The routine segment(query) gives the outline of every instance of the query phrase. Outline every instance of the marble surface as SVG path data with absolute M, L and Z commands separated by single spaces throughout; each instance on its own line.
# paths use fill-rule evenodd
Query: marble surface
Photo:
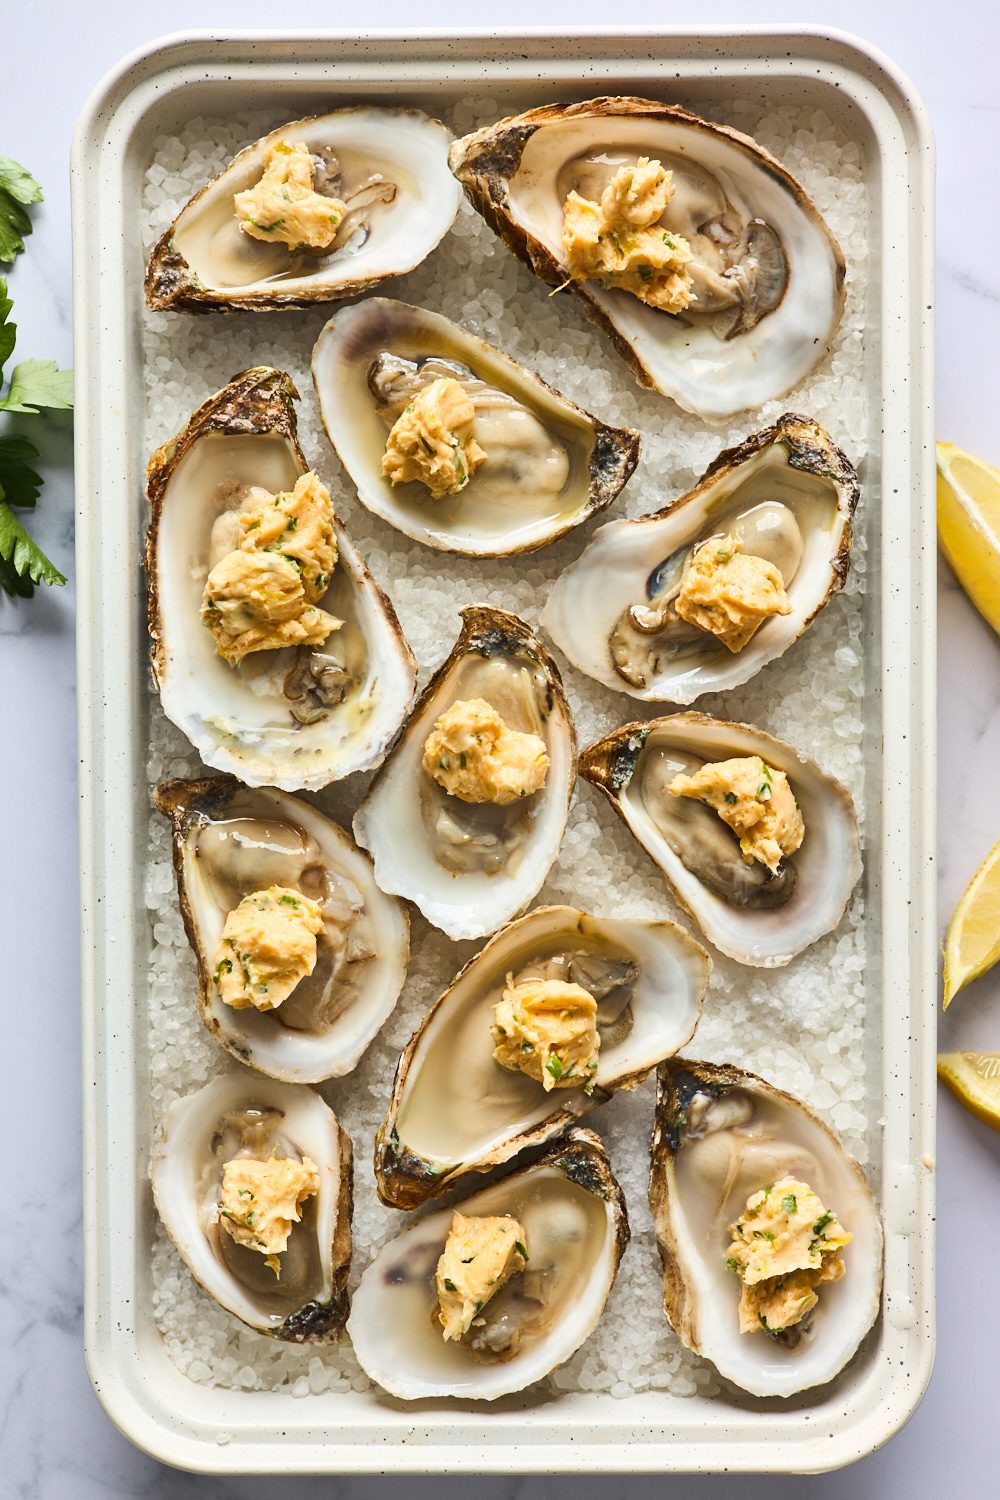
M 17 604 L 0 597 L 0 992 L 3 998 L 6 1142 L 0 1240 L 0 1495 L 95 1500 L 108 1496 L 339 1496 L 368 1500 L 465 1494 L 469 1481 L 380 1479 L 212 1480 L 173 1472 L 138 1452 L 110 1424 L 89 1388 L 82 1349 L 82 1265 L 77 923 L 71 420 L 62 416 L 12 422 L 41 449 L 45 490 L 31 530 L 71 583 Z M 964 1493 L 996 1492 L 995 1350 L 1000 1344 L 1000 1297 L 992 1264 L 1000 1232 L 1000 1136 L 975 1121 L 942 1091 L 937 1163 L 939 1200 L 939 1338 L 936 1370 L 924 1402 L 909 1424 L 882 1451 L 841 1474 L 811 1478 L 488 1479 L 475 1483 L 482 1500 L 610 1500 L 682 1495 L 693 1500 L 755 1500 L 759 1497 L 925 1497 L 960 1482 Z M 947 8 L 921 0 L 846 0 L 836 6 L 797 0 L 793 18 L 856 32 L 882 48 L 909 74 L 928 106 L 939 147 L 939 433 L 1000 465 L 996 350 L 1000 345 L 999 209 L 995 186 L 1000 143 L 1000 13 L 993 0 L 955 0 Z M 36 231 L 10 277 L 19 329 L 18 355 L 72 360 L 68 153 L 75 117 L 103 72 L 162 28 L 139 0 L 115 0 L 85 13 L 65 0 L 7 6 L 3 20 L 0 152 L 27 164 L 46 187 L 46 202 L 32 212 Z M 974 869 L 1000 831 L 1000 642 L 940 565 L 940 903 L 942 927 Z M 357 12 L 346 6 L 302 0 L 291 14 L 258 0 L 174 0 L 170 27 L 350 26 Z M 1000 1047 L 1000 969 L 959 997 L 942 1027 L 942 1044 Z M 503 18 L 509 25 L 605 24 L 609 11 L 594 0 L 508 0 Z M 446 0 L 429 0 L 420 8 L 385 0 L 374 19 L 387 26 L 463 24 L 481 18 Z M 789 19 L 789 10 L 750 0 L 700 7 L 685 19 L 752 24 Z M 636 0 L 615 18 L 639 27 L 666 19 L 657 0 Z

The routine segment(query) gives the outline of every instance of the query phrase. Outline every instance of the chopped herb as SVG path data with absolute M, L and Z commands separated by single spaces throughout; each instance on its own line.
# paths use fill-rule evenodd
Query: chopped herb
M 285 219 L 281 219 L 271 224 L 264 224 L 250 217 L 248 221 L 252 226 L 264 232 L 271 232 L 279 228 L 283 227 L 286 221 Z
M 445 1278 L 444 1283 L 445 1289 L 450 1292 L 456 1293 L 457 1289 L 454 1283 L 449 1278 Z
M 776 1233 L 769 1231 L 753 1231 L 754 1237 L 763 1238 L 773 1243 L 776 1239 Z
M 662 239 L 666 246 L 671 250 L 675 250 L 677 247 L 677 242 L 673 236 L 665 232 L 662 234 Z
M 738 799 L 737 795 L 731 792 L 727 792 L 724 799 L 727 804 L 734 805 L 738 803 Z
M 289 905 L 297 909 L 300 904 L 298 898 L 288 895 L 284 895 L 279 898 L 279 904 Z
M 529 1258 L 526 1247 L 522 1241 L 515 1241 L 515 1247 L 520 1253 L 525 1261 L 527 1262 Z
M 560 1080 L 563 1076 L 563 1067 L 561 1059 L 556 1055 L 551 1056 L 546 1064 L 546 1069 L 556 1081 Z
M 461 1264 L 469 1264 L 475 1259 L 475 1255 L 474 1255 L 466 1259 L 462 1259 Z
M 831 1222 L 834 1217 L 832 1211 L 826 1211 L 816 1222 L 813 1227 L 813 1232 L 816 1236 L 822 1234 L 826 1226 Z
M 465 770 L 467 759 L 465 753 L 460 753 L 460 768 Z
M 742 1239 L 744 1237 L 742 1225 L 738 1221 L 734 1226 L 736 1231 Z
M 216 985 L 220 984 L 220 978 L 222 973 L 231 973 L 233 968 L 232 960 L 228 959 L 222 959 L 216 967 L 213 978 Z
M 757 799 L 761 801 L 769 801 L 771 797 L 771 788 L 766 781 L 758 785 L 757 794 Z
M 641 265 L 637 269 L 641 280 L 645 283 L 649 281 L 652 275 L 652 270 L 651 266 Z
M 523 1053 L 531 1053 L 535 1050 L 533 1044 L 529 1042 L 522 1042 L 521 1049 Z
M 421 434 L 420 441 L 425 450 L 428 454 L 433 456 L 433 448 Z
M 238 1193 L 240 1197 L 246 1197 L 253 1199 L 255 1196 L 251 1190 L 247 1189 L 239 1189 Z
M 285 530 L 288 531 L 295 531 L 298 526 L 298 516 L 292 516 L 288 521 Z
M 224 1206 L 220 1206 L 219 1211 L 220 1215 L 224 1216 L 235 1222 L 237 1221 L 237 1216 L 231 1210 Z
M 726 1258 L 726 1265 L 729 1270 L 738 1273 L 740 1269 L 739 1262 L 732 1256 Z
M 246 1223 L 249 1227 L 253 1227 L 255 1222 L 256 1214 L 254 1210 L 250 1209 L 246 1211 L 245 1217 Z
M 414 409 L 414 402 L 408 402 L 405 407 L 404 410 L 405 413 L 411 413 Z
M 783 1210 L 789 1215 L 797 1213 L 797 1200 L 795 1195 L 790 1193 L 783 1196 L 782 1203 Z

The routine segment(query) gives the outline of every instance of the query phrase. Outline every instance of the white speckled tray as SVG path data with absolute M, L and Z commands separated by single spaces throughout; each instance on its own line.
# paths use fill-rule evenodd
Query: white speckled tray
M 931 398 L 932 147 L 921 105 L 891 65 L 848 37 L 817 32 L 720 29 L 649 34 L 276 35 L 192 35 L 163 41 L 126 60 L 97 90 L 80 121 L 73 160 L 76 278 L 80 712 L 88 1363 L 104 1407 L 133 1441 L 170 1464 L 212 1472 L 655 1472 L 720 1469 L 813 1471 L 851 1462 L 883 1443 L 911 1415 L 929 1376 L 932 1354 L 932 1187 L 924 1156 L 933 1147 L 933 747 L 933 428 Z M 152 1126 L 145 1018 L 148 931 L 139 899 L 147 817 L 142 534 L 142 262 L 135 212 L 153 140 L 195 116 L 287 108 L 287 118 L 363 98 L 405 100 L 437 112 L 478 89 L 497 99 L 504 113 L 555 99 L 627 92 L 668 98 L 699 110 L 723 103 L 737 87 L 775 105 L 816 105 L 860 145 L 868 191 L 871 267 L 865 350 L 874 441 L 866 467 L 868 586 L 865 605 L 866 891 L 868 1106 L 887 1233 L 884 1314 L 860 1355 L 832 1385 L 782 1404 L 723 1395 L 680 1398 L 655 1389 L 623 1399 L 581 1390 L 505 1403 L 503 1411 L 449 1401 L 406 1406 L 371 1391 L 331 1392 L 295 1402 L 287 1393 L 208 1389 L 184 1377 L 168 1359 L 152 1314 L 149 1250 L 152 1210 L 145 1169 Z M 359 1141 L 359 1166 L 367 1171 L 368 1142 Z

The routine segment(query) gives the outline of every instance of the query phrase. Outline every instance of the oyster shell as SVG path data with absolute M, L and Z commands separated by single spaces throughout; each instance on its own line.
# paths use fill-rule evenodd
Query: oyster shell
M 153 309 L 228 313 L 297 307 L 356 295 L 419 265 L 449 229 L 459 206 L 460 193 L 447 168 L 447 149 L 452 135 L 441 123 L 416 110 L 360 106 L 289 122 L 240 152 L 227 169 L 194 196 L 160 238 L 149 257 L 145 281 L 146 304 Z M 281 142 L 306 144 L 317 167 L 315 191 L 342 200 L 347 209 L 329 254 L 295 254 L 283 245 L 265 243 L 242 232 L 234 208 L 234 195 L 253 187 L 261 179 L 269 147 Z
M 470 201 L 514 253 L 548 284 L 569 287 L 583 303 L 588 318 L 606 332 L 644 386 L 656 388 L 705 420 L 720 421 L 789 392 L 828 351 L 843 309 L 845 265 L 840 249 L 805 190 L 787 170 L 749 137 L 675 106 L 633 97 L 603 97 L 580 103 L 539 107 L 477 131 L 452 144 L 449 160 Z M 642 157 L 657 161 L 673 172 L 676 192 L 659 223 L 689 241 L 693 252 L 698 302 L 677 316 L 648 305 L 628 292 L 569 277 L 562 240 L 564 203 L 571 188 L 597 200 L 618 167 Z
M 375 1169 L 380 1198 L 395 1207 L 412 1208 L 446 1190 L 466 1171 L 487 1171 L 525 1148 L 549 1139 L 619 1089 L 638 1086 L 658 1060 L 679 1050 L 694 1035 L 712 966 L 706 951 L 670 921 L 639 922 L 602 919 L 570 907 L 541 907 L 502 929 L 465 967 L 433 1007 L 401 1055 L 386 1119 L 376 1138 Z M 598 999 L 599 1065 L 591 1095 L 582 1087 L 545 1091 L 534 1079 L 498 1065 L 489 1027 L 507 975 L 543 969 L 546 975 L 581 985 Z
M 363 1369 L 388 1392 L 403 1399 L 450 1396 L 489 1400 L 524 1388 L 567 1360 L 597 1326 L 630 1235 L 625 1202 L 599 1137 L 577 1125 L 536 1160 L 455 1205 L 463 1214 L 513 1216 L 525 1227 L 529 1260 L 524 1273 L 508 1284 L 486 1311 L 485 1348 L 514 1336 L 515 1353 L 498 1353 L 495 1362 L 486 1362 L 462 1342 L 445 1342 L 436 1315 L 435 1270 L 452 1222 L 452 1208 L 421 1217 L 385 1246 L 365 1271 L 355 1295 L 348 1331 Z
M 146 547 L 152 669 L 165 714 L 189 737 L 208 766 L 235 774 L 248 785 L 313 790 L 380 762 L 415 693 L 416 665 L 389 599 L 376 583 L 339 520 L 333 519 L 339 559 L 321 603 L 344 624 L 320 647 L 254 652 L 233 669 L 218 654 L 215 640 L 201 622 L 200 608 L 213 545 L 213 526 L 227 513 L 239 514 L 250 486 L 289 491 L 308 466 L 297 442 L 293 384 L 285 373 L 264 366 L 242 373 L 200 407 L 180 434 L 155 452 L 149 462 L 147 488 L 152 510 Z
M 234 1057 L 267 1075 L 292 1082 L 311 1083 L 350 1072 L 396 1005 L 407 971 L 409 922 L 402 905 L 377 889 L 370 861 L 339 826 L 303 800 L 272 789 L 248 790 L 230 776 L 163 783 L 155 793 L 156 805 L 172 821 L 174 865 L 184 926 L 198 963 L 200 1020 Z M 216 949 L 227 915 L 250 893 L 273 886 L 300 890 L 320 903 L 324 918 L 315 970 L 275 1010 L 235 1009 L 223 1001 L 213 975 Z
M 222 1074 L 198 1091 L 174 1101 L 164 1117 L 151 1168 L 154 1199 L 163 1224 L 198 1284 L 225 1308 L 257 1331 L 290 1342 L 328 1343 L 339 1341 L 350 1308 L 347 1287 L 351 1261 L 352 1152 L 350 1139 L 332 1111 L 312 1089 L 238 1072 Z M 279 1157 L 309 1158 L 319 1171 L 319 1190 L 303 1203 L 300 1221 L 293 1225 L 277 1278 L 258 1251 L 236 1243 L 221 1227 L 219 1213 L 223 1164 L 239 1153 L 266 1160 L 273 1149 Z
M 853 516 L 861 492 L 854 468 L 826 432 L 813 420 L 787 412 L 776 423 L 720 454 L 692 490 L 657 513 L 633 520 L 615 521 L 599 529 L 583 554 L 556 580 L 541 616 L 542 626 L 572 663 L 595 680 L 643 700 L 691 703 L 704 693 L 724 691 L 744 683 L 793 644 L 847 579 Z M 771 615 L 735 654 L 713 634 L 678 618 L 670 607 L 697 544 L 731 532 L 743 538 L 745 553 L 763 558 L 781 569 L 791 613 Z
M 706 937 L 720 950 L 743 964 L 761 967 L 780 967 L 839 923 L 862 869 L 855 809 L 848 790 L 795 748 L 755 727 L 691 712 L 645 722 L 626 724 L 582 751 L 578 771 L 602 792 L 661 869 L 681 905 L 694 917 Z M 806 833 L 800 849 L 783 861 L 776 875 L 744 860 L 737 837 L 710 807 L 686 797 L 674 797 L 666 789 L 676 773 L 690 774 L 705 763 L 755 755 L 785 773 L 801 811 Z
M 405 534 L 440 550 L 480 556 L 499 556 L 536 551 L 612 502 L 633 472 L 639 455 L 639 434 L 611 427 L 590 416 L 505 354 L 436 313 L 388 299 L 372 298 L 337 312 L 321 332 L 311 366 L 326 429 L 365 506 Z M 381 462 L 391 424 L 418 386 L 443 376 L 457 379 L 471 395 L 476 411 L 474 432 L 488 457 L 459 494 L 435 500 L 418 480 L 394 487 L 383 474 Z
M 479 604 L 462 609 L 462 630 L 451 653 L 424 689 L 401 735 L 353 819 L 355 838 L 372 856 L 380 889 L 412 900 L 428 920 L 453 938 L 476 938 L 489 934 L 523 910 L 536 894 L 556 856 L 564 831 L 575 778 L 576 734 L 558 669 L 544 646 L 521 619 L 506 611 Z M 442 790 L 420 767 L 424 744 L 439 717 L 457 701 L 479 698 L 489 702 L 513 730 L 542 737 L 550 762 L 544 786 L 531 796 L 504 806 L 466 803 Z
M 664 1273 L 664 1309 L 683 1345 L 710 1359 L 722 1375 L 756 1396 L 787 1396 L 831 1380 L 851 1358 L 879 1312 L 882 1269 L 882 1227 L 875 1199 L 859 1164 L 806 1103 L 733 1066 L 672 1058 L 659 1065 L 649 1196 Z M 740 1280 L 726 1265 L 729 1226 L 745 1209 L 748 1198 L 786 1175 L 807 1182 L 854 1237 L 844 1252 L 845 1273 L 839 1281 L 820 1286 L 817 1306 L 803 1320 L 796 1338 L 782 1342 L 763 1333 L 739 1333 Z

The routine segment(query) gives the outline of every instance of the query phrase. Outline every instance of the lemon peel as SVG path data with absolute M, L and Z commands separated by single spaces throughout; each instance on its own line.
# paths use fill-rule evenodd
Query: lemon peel
M 937 1067 L 938 1076 L 966 1109 L 993 1129 L 1000 1130 L 1000 1053 L 955 1052 L 938 1054 Z
M 939 545 L 964 591 L 993 629 L 1000 633 L 1000 471 L 951 443 L 938 442 L 937 447 L 937 517 Z
M 993 846 L 973 876 L 957 906 L 950 922 L 946 939 L 944 963 L 944 994 L 943 1009 L 947 1008 L 955 994 L 994 965 L 1000 957 L 1000 839 Z

